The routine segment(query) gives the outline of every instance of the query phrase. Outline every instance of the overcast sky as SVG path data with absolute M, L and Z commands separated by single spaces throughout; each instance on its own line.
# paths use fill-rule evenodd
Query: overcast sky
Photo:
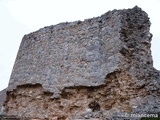
M 154 62 L 154 67 L 160 70 L 160 41 L 160 17 L 159 13 L 160 9 L 160 0 L 0 0 L 0 90 L 1 90 L 7 87 L 8 83 L 14 63 L 19 47 L 21 40 L 24 35 L 44 27 L 45 26 L 53 25 L 62 22 L 79 20 L 83 20 L 87 18 L 90 18 L 99 16 L 110 10 L 117 9 L 132 8 L 137 5 L 147 12 L 149 16 L 152 23 L 150 32 L 153 34 L 152 45 L 151 49 Z

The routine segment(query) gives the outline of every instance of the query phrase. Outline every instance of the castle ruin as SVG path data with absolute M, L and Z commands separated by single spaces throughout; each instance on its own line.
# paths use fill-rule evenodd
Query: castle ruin
M 147 13 L 137 6 L 131 9 L 117 10 L 110 11 L 98 17 L 84 20 L 85 21 L 66 22 L 46 27 L 24 36 L 22 40 L 16 60 L 14 65 L 9 84 L 3 104 L 4 108 L 4 114 L 9 116 L 11 115 L 19 118 L 38 119 L 42 120 L 46 119 L 51 120 L 83 120 L 87 119 L 104 120 L 110 119 L 117 120 L 124 119 L 128 113 L 128 118 L 131 118 L 130 114 L 158 114 L 160 111 L 160 72 L 153 68 L 153 63 L 150 49 L 152 34 L 149 32 L 151 23 L 150 22 Z M 133 117 L 132 120 L 137 119 Z

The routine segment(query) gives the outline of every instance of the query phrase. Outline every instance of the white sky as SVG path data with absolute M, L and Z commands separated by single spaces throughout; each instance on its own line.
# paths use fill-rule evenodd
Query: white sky
M 20 43 L 24 35 L 44 27 L 45 26 L 53 25 L 62 22 L 79 20 L 83 20 L 87 18 L 90 18 L 99 16 L 110 10 L 117 9 L 132 8 L 137 5 L 147 12 L 150 18 L 152 25 L 150 30 L 153 35 L 152 41 L 152 45 L 151 49 L 154 62 L 154 67 L 160 71 L 160 54 L 158 53 L 160 50 L 160 17 L 159 13 L 160 9 L 160 0 L 0 0 L 0 90 L 1 90 L 7 87 L 8 83 L 14 63 Z

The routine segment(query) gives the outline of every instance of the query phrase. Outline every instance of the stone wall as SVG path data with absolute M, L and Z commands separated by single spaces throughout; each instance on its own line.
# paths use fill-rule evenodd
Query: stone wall
M 5 89 L 1 91 L 0 92 L 0 115 L 4 113 L 1 112 L 3 112 L 2 109 L 4 108 L 2 108 L 4 100 L 5 100 L 6 96 L 6 89 Z
M 38 31 L 25 36 L 22 41 L 17 57 L 11 78 L 9 87 L 14 87 L 14 88 L 18 85 L 32 83 L 41 83 L 44 89 L 53 92 L 55 97 L 59 94 L 64 87 L 75 86 L 98 86 L 104 84 L 105 78 L 107 74 L 112 72 L 116 70 L 120 64 L 121 59 L 123 59 L 122 55 L 117 52 L 121 49 L 120 32 L 121 21 L 120 16 L 118 12 L 109 12 L 101 17 L 87 20 L 83 22 L 80 21 L 71 23 L 62 23 L 57 25 L 44 28 Z
M 150 22 L 147 14 L 136 6 L 132 9 L 122 10 L 116 10 L 110 11 L 102 15 L 102 16 L 90 19 L 68 23 L 61 23 L 57 25 L 45 27 L 37 31 L 24 36 L 17 56 L 8 87 L 7 97 L 4 104 L 5 108 L 5 113 L 8 115 L 16 115 L 19 117 L 24 117 L 42 119 L 68 120 L 83 119 L 93 119 L 93 118 L 102 120 L 111 119 L 123 119 L 123 114 L 138 113 L 156 113 L 160 112 L 160 102 L 159 97 L 160 89 L 160 73 L 153 68 L 153 63 L 150 48 L 152 35 L 149 31 L 150 26 Z

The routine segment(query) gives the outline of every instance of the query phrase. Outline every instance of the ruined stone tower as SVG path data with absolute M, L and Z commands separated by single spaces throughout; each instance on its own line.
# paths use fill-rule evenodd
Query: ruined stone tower
M 12 73 L 7 91 L 7 94 L 4 103 L 4 113 L 7 115 L 13 115 L 22 118 L 27 118 L 63 120 L 75 120 L 96 119 L 102 120 L 111 119 L 118 120 L 126 116 L 123 115 L 127 113 L 129 118 L 131 113 L 147 114 L 152 113 L 158 114 L 160 111 L 160 73 L 152 67 L 153 65 L 150 48 L 152 35 L 149 31 L 150 27 L 150 22 L 147 14 L 138 7 L 134 7 L 133 9 L 121 10 L 116 10 L 110 11 L 102 15 L 102 16 L 90 19 L 68 23 L 61 23 L 57 25 L 45 27 L 37 31 L 24 36 L 21 43 L 19 50 Z

